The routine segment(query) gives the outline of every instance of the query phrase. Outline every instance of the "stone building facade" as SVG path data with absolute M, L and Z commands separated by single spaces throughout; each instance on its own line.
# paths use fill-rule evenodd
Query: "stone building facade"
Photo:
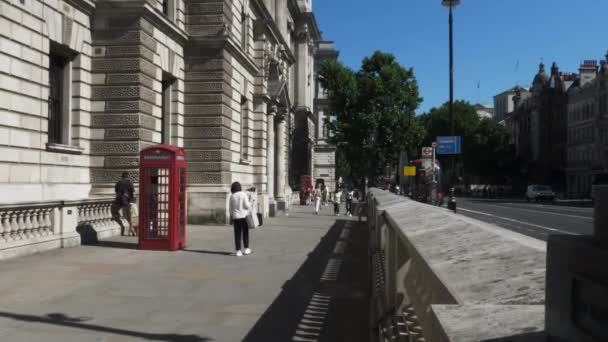
M 494 96 L 494 113 L 493 117 L 495 121 L 500 122 L 504 121 L 507 115 L 508 114 L 513 112 L 514 108 L 514 103 L 513 99 L 517 94 L 518 90 L 521 97 L 523 92 L 528 91 L 518 86 L 516 86 Z
M 517 155 L 524 178 L 524 182 L 531 184 L 545 184 L 553 186 L 557 192 L 564 192 L 566 185 L 565 173 L 566 165 L 567 112 L 568 90 L 575 80 L 577 76 L 571 73 L 562 73 L 554 62 L 549 75 L 545 72 L 545 66 L 541 63 L 529 92 L 519 87 L 514 88 L 513 105 L 514 110 L 506 116 L 505 125 L 516 148 Z
M 568 160 L 567 175 L 567 193 L 570 198 L 589 198 L 591 194 L 591 187 L 598 174 L 608 172 L 608 92 L 607 88 L 608 82 L 608 54 L 605 59 L 600 62 L 599 73 L 597 61 L 593 60 L 584 61 L 580 68 L 580 77 L 574 85 L 569 89 L 568 118 L 568 149 L 567 156 Z
M 313 179 L 323 179 L 326 186 L 330 191 L 336 190 L 336 147 L 329 142 L 330 132 L 327 123 L 336 119 L 330 113 L 330 104 L 326 93 L 317 77 L 315 77 L 315 120 L 316 124 L 314 154 L 314 166 Z M 317 66 L 316 70 L 319 70 L 321 64 L 328 60 L 337 60 L 339 53 L 335 48 L 333 42 L 327 41 L 322 41 L 317 43 L 317 50 L 315 62 Z
M 315 54 L 322 39 L 309 0 L 0 0 L 0 116 L 0 205 L 17 207 L 25 202 L 41 204 L 60 201 L 87 201 L 112 197 L 114 184 L 126 170 L 134 181 L 138 180 L 138 153 L 146 146 L 163 143 L 183 147 L 187 153 L 188 171 L 188 216 L 191 223 L 226 222 L 230 183 L 238 181 L 246 187 L 255 186 L 259 194 L 260 210 L 266 215 L 279 213 L 288 206 L 290 194 L 303 170 L 298 165 L 313 165 L 314 145 L 307 149 L 308 154 L 299 154 L 297 137 L 314 138 Z M 21 222 L 18 215 L 0 212 L 0 226 Z

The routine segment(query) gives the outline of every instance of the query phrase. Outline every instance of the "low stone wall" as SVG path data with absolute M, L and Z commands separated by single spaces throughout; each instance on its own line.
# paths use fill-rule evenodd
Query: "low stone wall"
M 80 201 L 64 201 L 29 203 L 6 205 L 0 205 L 0 260 L 33 254 L 54 249 L 76 246 L 88 242 L 120 234 L 121 230 L 120 224 L 113 216 L 111 210 L 113 199 L 109 198 L 100 198 Z M 126 220 L 121 220 L 120 223 L 128 227 Z M 135 223 L 137 218 L 133 218 Z
M 384 255 L 384 283 L 372 316 L 379 320 L 383 314 L 401 315 L 405 311 L 414 308 L 416 319 L 427 342 L 457 341 L 500 341 L 504 338 L 534 340 L 544 331 L 544 314 L 546 251 L 545 243 L 495 226 L 452 213 L 444 209 L 423 204 L 377 189 L 372 189 L 368 195 L 367 204 L 368 223 L 371 234 L 371 250 Z

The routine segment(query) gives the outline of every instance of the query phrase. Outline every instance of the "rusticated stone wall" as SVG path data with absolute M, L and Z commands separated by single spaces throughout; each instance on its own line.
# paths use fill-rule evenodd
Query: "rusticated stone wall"
M 232 67 L 224 61 L 222 49 L 210 50 L 201 55 L 202 47 L 194 47 L 186 52 L 185 109 L 185 130 L 184 145 L 188 158 L 188 174 L 189 184 L 202 184 L 219 185 L 228 181 L 227 175 L 222 176 L 222 163 L 227 164 L 231 158 L 231 111 L 230 102 L 233 90 L 228 86 Z
M 95 193 L 113 193 L 112 185 L 120 176 L 123 171 L 128 171 L 133 180 L 138 180 L 138 155 L 140 150 L 151 145 L 161 143 L 162 101 L 162 86 L 163 76 L 173 79 L 169 104 L 170 115 L 165 115 L 165 119 L 170 121 L 168 143 L 179 146 L 183 144 L 184 79 L 183 46 L 153 25 L 150 20 L 141 17 L 137 14 L 124 14 L 117 16 L 113 11 L 105 11 L 95 17 L 93 28 L 93 83 L 92 91 L 93 105 L 92 122 L 93 140 L 91 150 L 94 160 L 91 170 L 91 179 Z

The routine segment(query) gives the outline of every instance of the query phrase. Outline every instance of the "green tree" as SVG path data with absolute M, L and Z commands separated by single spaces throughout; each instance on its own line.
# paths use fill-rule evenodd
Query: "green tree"
M 329 61 L 323 64 L 319 72 L 321 84 L 327 92 L 330 101 L 332 114 L 336 116 L 336 120 L 328 123 L 334 142 L 338 147 L 340 153 L 349 164 L 350 178 L 359 179 L 371 171 L 371 179 L 372 183 L 378 171 L 383 165 L 397 163 L 400 151 L 410 152 L 417 150 L 424 135 L 424 129 L 420 121 L 415 118 L 415 112 L 422 100 L 419 95 L 417 82 L 412 68 L 407 69 L 400 65 L 393 54 L 377 51 L 371 56 L 363 59 L 360 70 L 356 72 L 336 61 Z
M 474 106 L 464 101 L 455 101 L 453 106 L 455 134 L 462 137 L 462 154 L 458 157 L 464 166 L 467 175 L 472 175 L 480 177 L 482 182 L 495 183 L 501 183 L 506 181 L 506 176 L 510 174 L 514 163 L 514 150 L 509 144 L 509 136 L 505 128 L 489 118 L 480 118 Z M 449 108 L 447 103 L 438 108 L 433 108 L 427 113 L 420 116 L 427 133 L 424 142 L 425 146 L 430 146 L 431 142 L 435 141 L 437 136 L 450 135 Z M 440 159 L 448 160 L 444 157 L 439 156 Z

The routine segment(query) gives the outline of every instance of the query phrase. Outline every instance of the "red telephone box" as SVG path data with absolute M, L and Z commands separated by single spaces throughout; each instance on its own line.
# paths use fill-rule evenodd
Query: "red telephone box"
M 185 151 L 181 148 L 169 145 L 156 145 L 143 149 L 140 153 L 140 177 L 139 181 L 140 187 L 139 214 L 139 248 L 149 250 L 177 250 L 185 247 L 186 213 L 186 168 Z

